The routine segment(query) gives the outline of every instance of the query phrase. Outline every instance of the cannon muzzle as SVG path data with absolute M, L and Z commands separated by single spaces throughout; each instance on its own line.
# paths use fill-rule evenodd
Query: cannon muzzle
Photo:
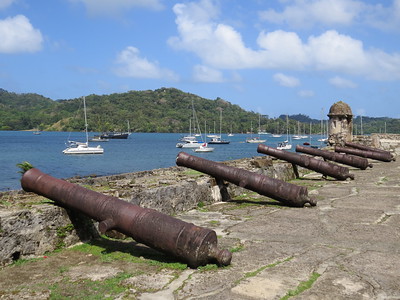
M 369 163 L 367 158 L 346 154 L 328 151 L 309 147 L 305 147 L 297 144 L 296 148 L 296 152 L 300 152 L 312 155 L 317 156 L 323 157 L 325 159 L 336 162 L 355 167 L 364 170 L 368 167 L 373 167 L 373 165 Z
M 315 171 L 324 175 L 325 176 L 330 176 L 339 180 L 346 180 L 347 178 L 354 179 L 354 175 L 349 173 L 349 168 L 344 167 L 307 156 L 278 149 L 267 146 L 263 144 L 258 144 L 257 152 L 273 156 L 280 159 L 285 160 L 289 162 L 311 170 Z
M 316 206 L 316 201 L 308 197 L 308 191 L 306 187 L 302 187 L 283 181 L 245 170 L 225 165 L 221 163 L 215 162 L 191 155 L 185 152 L 181 152 L 177 155 L 176 162 L 177 165 L 187 167 L 202 172 L 218 179 L 222 179 L 247 189 L 251 190 L 260 194 L 282 202 L 290 206 L 301 207 L 308 203 L 313 206 Z
M 52 200 L 61 205 L 81 212 L 99 222 L 99 229 L 101 233 L 114 229 L 131 237 L 137 241 L 155 249 L 173 256 L 178 259 L 185 262 L 191 267 L 195 268 L 202 265 L 215 262 L 220 265 L 225 266 L 230 264 L 232 255 L 228 250 L 218 250 L 217 245 L 217 237 L 215 231 L 194 225 L 161 213 L 155 210 L 141 207 L 114 197 L 108 196 L 53 177 L 33 168 L 24 173 L 21 182 L 22 188 L 26 191 L 36 193 Z

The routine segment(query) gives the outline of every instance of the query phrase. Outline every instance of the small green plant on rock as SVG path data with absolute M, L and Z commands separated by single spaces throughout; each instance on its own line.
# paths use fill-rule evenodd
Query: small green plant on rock
M 231 248 L 231 249 L 228 250 L 232 253 L 233 253 L 242 251 L 245 247 L 241 242 L 240 244 L 236 246 Z
M 19 173 L 23 174 L 27 171 L 33 168 L 34 168 L 29 162 L 25 161 L 21 163 L 18 163 L 17 166 L 18 167 L 22 170 L 19 171 Z
M 68 224 L 68 225 L 61 227 L 57 228 L 57 238 L 56 249 L 60 249 L 65 247 L 65 243 L 64 241 L 65 237 L 74 230 L 74 228 L 73 224 Z
M 205 206 L 204 202 L 201 201 L 197 203 L 197 209 L 201 212 L 207 212 L 208 210 Z

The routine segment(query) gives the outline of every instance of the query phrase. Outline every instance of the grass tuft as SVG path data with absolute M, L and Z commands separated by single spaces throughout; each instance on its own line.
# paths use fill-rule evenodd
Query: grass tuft
M 312 276 L 306 281 L 302 281 L 295 290 L 290 290 L 285 296 L 280 299 L 282 300 L 286 300 L 292 297 L 296 296 L 300 294 L 306 290 L 311 288 L 314 283 L 321 275 L 321 274 L 314 272 L 310 275 Z

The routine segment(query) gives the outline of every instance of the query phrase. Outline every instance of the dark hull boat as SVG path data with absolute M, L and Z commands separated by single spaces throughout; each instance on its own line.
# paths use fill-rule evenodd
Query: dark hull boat
M 101 135 L 100 136 L 101 139 L 127 139 L 129 137 L 130 133 L 125 133 L 111 132 L 107 132 L 109 133 L 104 133 Z
M 223 140 L 219 137 L 215 137 L 211 139 L 212 140 L 207 143 L 210 144 L 229 144 L 230 142 L 231 141 Z

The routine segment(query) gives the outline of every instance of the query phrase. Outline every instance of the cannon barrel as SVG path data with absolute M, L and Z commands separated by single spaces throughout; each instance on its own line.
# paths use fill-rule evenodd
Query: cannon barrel
M 357 149 L 368 151 L 383 153 L 385 155 L 389 157 L 391 157 L 392 160 L 395 160 L 394 156 L 388 151 L 381 149 L 376 148 L 356 143 L 349 142 L 345 142 L 345 146 Z
M 217 237 L 215 231 L 194 225 L 161 213 L 153 209 L 143 208 L 128 202 L 90 190 L 69 182 L 55 178 L 37 169 L 33 168 L 25 172 L 21 180 L 22 188 L 26 191 L 36 193 L 52 200 L 61 205 L 81 212 L 99 222 L 99 229 L 101 233 L 114 229 L 131 237 L 137 241 L 162 252 L 169 254 L 195 268 L 201 265 L 215 262 L 220 265 L 229 265 L 232 257 L 231 251 L 217 249 Z
M 293 164 L 295 164 L 308 169 L 313 170 L 322 174 L 325 176 L 330 176 L 339 180 L 345 180 L 348 178 L 354 179 L 354 175 L 349 173 L 349 168 L 344 167 L 307 156 L 278 149 L 267 146 L 263 144 L 258 144 L 257 152 L 273 156 L 277 158 L 285 160 Z
M 308 203 L 313 206 L 316 206 L 316 201 L 308 197 L 308 191 L 306 187 L 302 187 L 263 175 L 252 172 L 242 169 L 229 166 L 222 163 L 215 162 L 191 155 L 185 152 L 181 152 L 177 155 L 176 162 L 177 165 L 187 167 L 204 173 L 219 179 L 225 180 L 239 186 L 256 192 L 282 202 L 291 206 L 301 207 Z
M 363 150 L 354 148 L 346 147 L 335 146 L 335 152 L 350 154 L 366 158 L 369 158 L 381 161 L 388 162 L 392 161 L 393 159 L 392 155 L 390 153 L 386 153 L 375 151 Z
M 296 152 L 300 152 L 308 154 L 322 157 L 328 160 L 340 163 L 358 168 L 364 170 L 368 167 L 373 167 L 373 165 L 369 163 L 367 158 L 351 155 L 334 152 L 319 149 L 297 145 L 296 148 Z

